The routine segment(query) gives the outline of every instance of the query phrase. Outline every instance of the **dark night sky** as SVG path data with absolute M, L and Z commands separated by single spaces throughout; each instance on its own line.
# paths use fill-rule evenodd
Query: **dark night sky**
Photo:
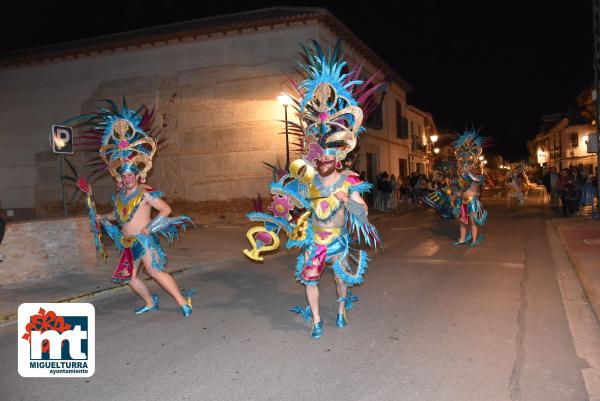
M 409 102 L 432 113 L 438 125 L 459 131 L 467 127 L 481 128 L 482 135 L 494 137 L 495 145 L 492 150 L 512 159 L 526 157 L 526 141 L 537 133 L 542 115 L 566 110 L 580 90 L 593 79 L 592 2 L 587 0 L 553 2 L 547 1 L 445 1 L 425 0 L 396 2 L 398 11 L 392 11 L 388 2 L 370 0 L 370 8 L 353 6 L 341 1 L 285 1 L 249 1 L 237 6 L 232 3 L 207 2 L 143 1 L 134 0 L 119 2 L 78 2 L 69 7 L 70 2 L 46 2 L 37 6 L 20 2 L 20 12 L 11 12 L 12 25 L 6 22 L 0 26 L 0 51 L 5 51 L 117 32 L 215 15 L 279 5 L 317 6 L 326 7 L 400 73 L 416 90 L 409 95 Z M 90 10 L 91 5 L 96 6 L 96 13 Z

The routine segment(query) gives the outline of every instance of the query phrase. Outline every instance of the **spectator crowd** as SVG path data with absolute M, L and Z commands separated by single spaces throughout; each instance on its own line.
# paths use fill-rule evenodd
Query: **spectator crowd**
M 432 176 L 428 177 L 424 174 L 414 172 L 405 177 L 397 177 L 393 174 L 390 176 L 386 171 L 377 174 L 373 184 L 374 186 L 368 198 L 369 205 L 372 209 L 383 212 L 390 212 L 397 209 L 402 202 L 415 207 L 419 206 L 421 197 L 431 191 L 440 187 L 442 183 L 437 179 Z M 360 176 L 365 180 L 365 174 L 363 171 Z
M 583 206 L 593 206 L 596 189 L 597 177 L 592 175 L 591 169 L 585 167 L 580 163 L 577 167 L 571 166 L 564 168 L 559 171 L 554 167 L 549 167 L 547 171 L 542 178 L 542 182 L 549 196 L 550 206 L 555 209 L 562 210 L 563 216 L 567 217 L 578 213 Z

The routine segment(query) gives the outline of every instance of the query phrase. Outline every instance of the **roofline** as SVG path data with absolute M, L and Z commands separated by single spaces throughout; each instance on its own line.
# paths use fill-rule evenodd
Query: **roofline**
M 407 109 L 410 110 L 411 110 L 417 114 L 420 114 L 422 117 L 427 118 L 432 118 L 432 114 L 419 108 L 413 105 L 407 105 Z
M 356 45 L 359 52 L 364 58 L 369 58 L 375 60 L 374 64 L 378 65 L 389 72 L 389 78 L 398 84 L 407 92 L 413 91 L 415 89 L 395 71 L 395 69 L 390 66 L 365 43 L 347 27 L 347 26 L 331 13 L 325 9 L 326 13 L 323 17 L 324 22 L 330 21 L 333 26 L 342 32 L 337 32 L 333 29 L 341 39 L 345 39 L 349 42 Z M 346 35 L 350 40 L 346 39 Z
M 298 15 L 282 16 L 261 19 L 254 21 L 236 22 L 208 27 L 194 27 L 194 23 L 204 22 L 219 18 L 246 15 L 255 12 L 262 12 L 270 10 L 283 10 L 288 7 L 272 7 L 242 12 L 215 16 L 163 25 L 147 28 L 106 35 L 8 52 L 0 54 L 0 68 L 12 68 L 39 63 L 61 61 L 83 56 L 92 56 L 124 49 L 133 49 L 138 50 L 145 46 L 152 46 L 156 44 L 164 44 L 175 41 L 183 42 L 213 35 L 236 31 L 241 32 L 248 29 L 256 29 L 266 26 L 287 25 L 316 20 L 330 29 L 341 39 L 347 42 L 355 48 L 358 54 L 387 73 L 389 78 L 398 84 L 407 92 L 415 89 L 342 22 L 325 8 L 317 7 L 293 7 L 289 10 L 297 10 Z
M 249 22 L 240 22 L 229 25 L 224 24 L 212 27 L 207 27 L 195 29 L 191 27 L 184 29 L 187 25 L 204 22 L 223 17 L 233 17 L 259 11 L 276 10 L 284 7 L 272 7 L 255 10 L 214 16 L 139 29 L 98 36 L 72 41 L 63 42 L 8 52 L 0 53 L 0 66 L 16 66 L 20 64 L 27 64 L 37 61 L 54 61 L 58 59 L 65 59 L 69 56 L 73 57 L 106 51 L 112 51 L 122 48 L 139 47 L 160 43 L 167 43 L 173 41 L 182 41 L 189 38 L 196 39 L 200 36 L 206 36 L 210 38 L 212 34 L 229 32 L 269 25 L 276 25 L 314 19 L 312 15 L 280 17 Z M 306 10 L 315 10 L 315 16 L 326 9 L 305 7 Z M 70 47 L 66 50 L 60 50 L 66 46 Z M 170 33 L 165 30 L 172 30 Z

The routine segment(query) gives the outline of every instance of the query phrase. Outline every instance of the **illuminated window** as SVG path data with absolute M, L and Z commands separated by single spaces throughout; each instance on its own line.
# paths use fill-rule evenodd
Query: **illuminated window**
M 576 132 L 575 134 L 571 134 L 570 139 L 570 144 L 571 148 L 579 147 L 578 146 L 578 135 Z

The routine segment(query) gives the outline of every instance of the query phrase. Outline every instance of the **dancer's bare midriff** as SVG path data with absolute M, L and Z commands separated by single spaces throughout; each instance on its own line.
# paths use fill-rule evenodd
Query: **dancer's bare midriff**
M 463 193 L 463 198 L 470 199 L 474 197 L 479 195 L 480 189 L 480 183 L 478 182 L 471 182 L 469 186 Z
M 144 195 L 144 198 L 135 213 L 129 221 L 123 224 L 122 229 L 123 234 L 129 236 L 140 234 L 148 234 L 143 232 L 151 220 L 151 207 L 145 198 L 149 195 Z

